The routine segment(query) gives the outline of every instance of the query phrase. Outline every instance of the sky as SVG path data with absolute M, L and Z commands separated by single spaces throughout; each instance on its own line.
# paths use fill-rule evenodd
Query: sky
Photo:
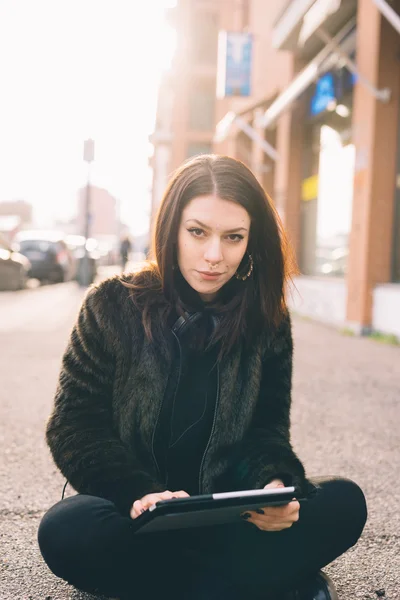
M 90 177 L 93 184 L 104 187 L 119 200 L 122 220 L 138 235 L 146 231 L 148 224 L 151 176 L 147 158 L 152 150 L 147 138 L 153 130 L 158 86 L 162 72 L 168 69 L 174 48 L 174 33 L 165 21 L 164 8 L 175 4 L 174 0 L 147 0 L 141 3 L 130 0 L 0 0 L 0 200 L 24 199 L 33 204 L 35 221 L 42 226 L 50 225 L 55 218 L 70 218 L 75 212 L 77 190 L 87 182 L 88 166 L 83 160 L 84 139 L 92 138 L 95 142 L 95 160 L 91 167 Z

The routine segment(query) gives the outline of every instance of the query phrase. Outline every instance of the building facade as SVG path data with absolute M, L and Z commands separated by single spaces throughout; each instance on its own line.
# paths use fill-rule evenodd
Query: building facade
M 118 211 L 118 204 L 116 198 L 110 194 L 107 190 L 90 184 L 90 206 L 89 210 L 90 236 L 99 239 L 106 236 L 113 237 L 119 236 L 120 230 L 120 225 Z M 76 234 L 84 235 L 85 231 L 86 207 L 86 200 L 87 188 L 85 187 L 80 189 L 78 193 L 77 203 Z
M 299 313 L 360 333 L 375 330 L 400 336 L 400 61 L 400 0 L 277 0 L 267 3 L 263 0 L 187 0 L 178 3 L 175 10 L 178 50 L 170 76 L 169 134 L 163 176 L 158 182 L 157 205 L 168 176 L 186 157 L 210 150 L 239 158 L 252 169 L 274 202 L 288 232 L 296 253 L 301 273 L 291 300 L 292 306 Z M 251 36 L 251 74 L 249 91 L 234 90 L 217 95 L 217 82 L 221 83 L 221 58 L 218 54 L 218 34 L 223 31 Z M 155 157 L 161 147 L 154 137 Z
M 11 201 L 0 202 L 0 235 L 10 244 L 12 243 L 17 233 L 23 228 L 28 228 L 32 223 L 33 214 L 32 205 L 25 201 L 21 200 L 17 200 Z
M 154 152 L 151 163 L 153 170 L 153 195 L 152 200 L 154 213 L 161 198 L 170 173 L 186 159 L 197 154 L 212 152 L 216 121 L 216 89 L 218 42 L 218 35 L 220 23 L 220 13 L 218 1 L 208 1 L 178 0 L 177 6 L 169 11 L 169 20 L 176 30 L 177 36 L 176 52 L 171 70 L 162 81 L 159 92 L 155 130 L 150 139 L 154 147 Z

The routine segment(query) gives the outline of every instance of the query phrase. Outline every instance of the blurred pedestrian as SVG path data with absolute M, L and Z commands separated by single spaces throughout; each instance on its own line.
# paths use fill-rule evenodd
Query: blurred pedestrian
M 129 255 L 132 250 L 132 244 L 131 242 L 128 234 L 125 234 L 122 238 L 120 244 L 120 258 L 122 270 L 123 273 L 125 271 L 126 265 L 129 259 Z
M 65 354 L 53 411 L 47 426 L 47 440 L 55 462 L 78 494 L 60 501 L 47 512 L 39 527 L 39 543 L 43 557 L 54 573 L 82 590 L 127 598 L 229 599 L 294 598 L 301 600 L 332 600 L 338 597 L 331 581 L 320 569 L 357 542 L 366 521 L 365 495 L 353 481 L 337 478 L 310 481 L 290 442 L 290 417 L 293 346 L 290 317 L 285 298 L 287 284 L 295 270 L 284 231 L 272 203 L 250 171 L 242 163 L 227 157 L 208 155 L 189 160 L 175 173 L 165 193 L 156 222 L 153 257 L 140 272 L 104 281 L 88 292 Z M 220 491 L 293 486 L 298 497 L 287 505 L 239 514 L 236 523 L 140 535 L 133 534 L 133 520 L 159 500 Z

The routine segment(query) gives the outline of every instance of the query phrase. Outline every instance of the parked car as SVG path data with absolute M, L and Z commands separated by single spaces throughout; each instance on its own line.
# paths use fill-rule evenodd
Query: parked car
M 65 236 L 62 233 L 54 231 L 22 231 L 17 234 L 16 239 L 19 251 L 30 260 L 31 266 L 29 273 L 30 277 L 35 278 L 41 281 L 49 281 L 55 283 L 67 281 L 72 279 L 76 270 L 76 262 L 65 240 Z
M 120 260 L 119 255 L 119 241 L 117 236 L 113 235 L 97 235 L 96 238 L 98 244 L 97 249 L 99 253 L 98 266 L 110 266 L 114 265 L 119 264 Z
M 74 279 L 80 282 L 82 274 L 83 262 L 85 254 L 85 246 L 89 257 L 90 279 L 92 283 L 97 275 L 97 265 L 100 255 L 96 239 L 92 238 L 88 238 L 85 245 L 85 237 L 80 235 L 66 235 L 65 240 L 75 259 L 75 267 Z
M 0 237 L 0 290 L 17 290 L 26 288 L 26 283 L 31 265 L 28 259 L 20 253 L 16 252 L 9 246 L 7 242 Z

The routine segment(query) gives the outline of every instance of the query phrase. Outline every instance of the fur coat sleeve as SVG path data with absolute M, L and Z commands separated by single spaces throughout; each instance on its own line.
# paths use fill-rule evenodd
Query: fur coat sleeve
M 276 332 L 272 341 L 267 346 L 263 361 L 262 377 L 258 402 L 252 424 L 241 445 L 235 465 L 235 470 L 236 485 L 241 489 L 255 489 L 263 487 L 275 478 L 281 479 L 288 486 L 294 485 L 302 491 L 306 491 L 306 480 L 304 467 L 292 448 L 290 441 L 290 421 L 293 345 L 290 316 L 288 314 Z
M 53 410 L 47 424 L 46 438 L 56 465 L 74 488 L 79 492 L 103 497 L 114 502 L 121 511 L 128 512 L 134 501 L 146 494 L 163 488 L 144 471 L 113 430 L 112 407 L 112 398 L 115 369 L 115 349 L 118 345 L 114 331 L 111 315 L 120 312 L 118 305 L 110 307 L 104 305 L 113 301 L 109 296 L 111 291 L 101 287 L 91 289 L 84 301 L 64 355 Z

